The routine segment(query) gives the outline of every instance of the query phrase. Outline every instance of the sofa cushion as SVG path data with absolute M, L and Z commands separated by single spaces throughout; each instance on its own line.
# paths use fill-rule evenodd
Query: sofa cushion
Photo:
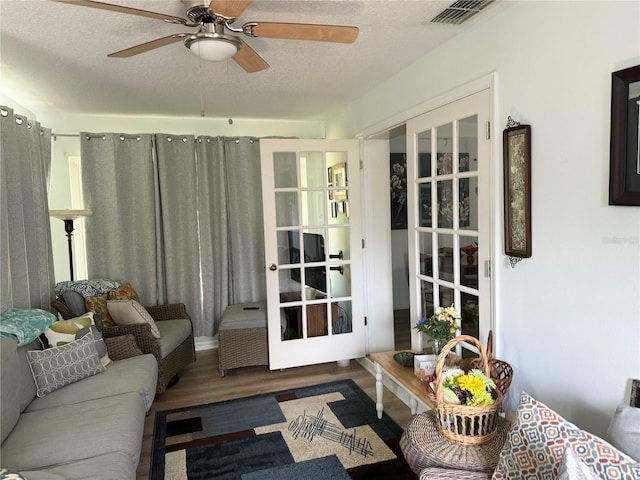
M 161 335 L 155 322 L 148 312 L 137 300 L 127 299 L 123 300 L 108 300 L 107 305 L 111 316 L 117 325 L 121 326 L 134 324 L 147 323 L 151 326 L 151 333 L 154 338 L 160 338 Z
M 92 333 L 94 339 L 94 343 L 101 362 L 106 367 L 111 361 L 102 334 L 95 325 L 91 325 L 91 326 L 78 330 L 75 335 L 76 340 L 81 338 L 90 332 Z
M 44 350 L 27 351 L 27 358 L 37 387 L 37 396 L 41 397 L 64 386 L 78 381 L 93 375 L 103 372 L 105 368 L 100 361 L 94 342 L 93 334 L 90 332 L 84 337 L 59 347 L 54 347 Z
M 128 455 L 135 468 L 138 464 L 144 428 L 145 412 L 143 401 L 138 393 L 126 393 L 89 401 L 23 413 L 20 417 L 12 432 L 2 445 L 2 459 L 3 467 L 15 471 L 34 470 L 89 458 L 111 452 L 122 452 Z
M 192 330 L 191 321 L 184 319 L 177 319 L 173 320 L 164 320 L 156 323 L 161 334 L 159 341 L 161 358 L 164 358 L 172 352 L 192 334 Z
M 122 452 L 114 452 L 90 458 L 52 467 L 45 470 L 29 470 L 20 472 L 27 480 L 115 480 L 135 480 L 136 476 L 136 470 L 129 456 Z
M 76 339 L 75 336 L 78 331 L 94 324 L 94 312 L 88 312 L 81 316 L 66 320 L 61 320 L 57 321 L 48 327 L 44 332 L 50 347 L 61 346 Z
M 640 408 L 628 406 L 619 406 L 616 410 L 608 429 L 607 436 L 608 441 L 614 446 L 640 463 Z
M 29 344 L 18 348 L 18 355 L 20 366 L 20 397 L 21 413 L 36 397 L 36 386 L 30 366 L 26 356 L 28 351 L 43 349 L 43 344 L 39 339 Z
M 84 402 L 108 396 L 126 393 L 138 393 L 144 402 L 145 410 L 148 411 L 155 397 L 158 368 L 156 358 L 152 354 L 147 354 L 111 362 L 103 373 L 66 386 L 43 397 L 35 399 L 27 408 L 27 412 L 65 405 Z
M 21 411 L 20 406 L 20 375 L 18 374 L 20 366 L 17 351 L 17 342 L 7 338 L 0 338 L 0 405 L 1 409 L 0 434 L 1 436 L 0 443 L 2 443 L 13 428 L 17 421 Z
M 581 460 L 603 479 L 640 479 L 640 464 L 598 437 L 582 430 L 564 419 L 547 406 L 523 392 L 516 412 L 516 421 L 501 452 L 497 467 L 492 478 L 497 480 L 517 478 L 522 479 L 556 478 L 560 462 L 567 448 L 572 448 Z

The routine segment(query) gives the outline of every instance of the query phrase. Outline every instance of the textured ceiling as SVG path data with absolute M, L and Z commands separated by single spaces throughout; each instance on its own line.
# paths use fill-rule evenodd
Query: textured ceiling
M 201 62 L 179 42 L 129 58 L 107 58 L 107 54 L 174 33 L 194 33 L 195 29 L 142 17 L 43 0 L 0 0 L 0 58 L 3 92 L 33 110 L 85 114 L 139 115 L 194 117 L 204 112 L 209 117 L 292 119 L 310 119 L 321 118 L 361 95 L 469 26 L 487 19 L 501 7 L 494 4 L 462 26 L 428 24 L 429 20 L 452 3 L 432 0 L 396 1 L 321 1 L 307 0 L 285 1 L 254 1 L 238 20 L 236 26 L 251 21 L 267 21 L 351 25 L 359 27 L 359 36 L 354 44 L 345 44 L 243 37 L 244 41 L 270 64 L 269 70 L 248 74 L 232 61 L 215 63 Z M 184 17 L 184 5 L 178 0 L 115 0 L 108 2 Z

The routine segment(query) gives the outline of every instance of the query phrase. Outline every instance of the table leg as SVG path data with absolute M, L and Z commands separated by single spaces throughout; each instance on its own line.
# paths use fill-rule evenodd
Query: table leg
M 376 407 L 377 415 L 378 419 L 382 419 L 383 411 L 383 395 L 382 370 L 379 364 L 376 363 Z
M 416 398 L 412 396 L 410 398 L 410 407 L 412 415 L 416 415 L 417 411 L 418 402 Z

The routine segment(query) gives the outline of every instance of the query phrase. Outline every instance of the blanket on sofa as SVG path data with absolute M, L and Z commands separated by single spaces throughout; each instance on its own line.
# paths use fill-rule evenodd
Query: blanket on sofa
M 52 313 L 39 309 L 25 309 L 13 308 L 3 312 L 0 316 L 0 336 L 18 341 L 18 346 L 26 345 L 32 342 L 37 338 L 51 325 L 58 319 Z

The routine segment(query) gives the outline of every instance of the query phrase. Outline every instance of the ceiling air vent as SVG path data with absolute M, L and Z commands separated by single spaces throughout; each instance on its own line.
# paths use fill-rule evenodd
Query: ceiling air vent
M 431 23 L 457 24 L 461 24 L 463 23 L 481 11 L 493 2 L 495 0 L 457 0 L 443 11 L 431 20 Z

